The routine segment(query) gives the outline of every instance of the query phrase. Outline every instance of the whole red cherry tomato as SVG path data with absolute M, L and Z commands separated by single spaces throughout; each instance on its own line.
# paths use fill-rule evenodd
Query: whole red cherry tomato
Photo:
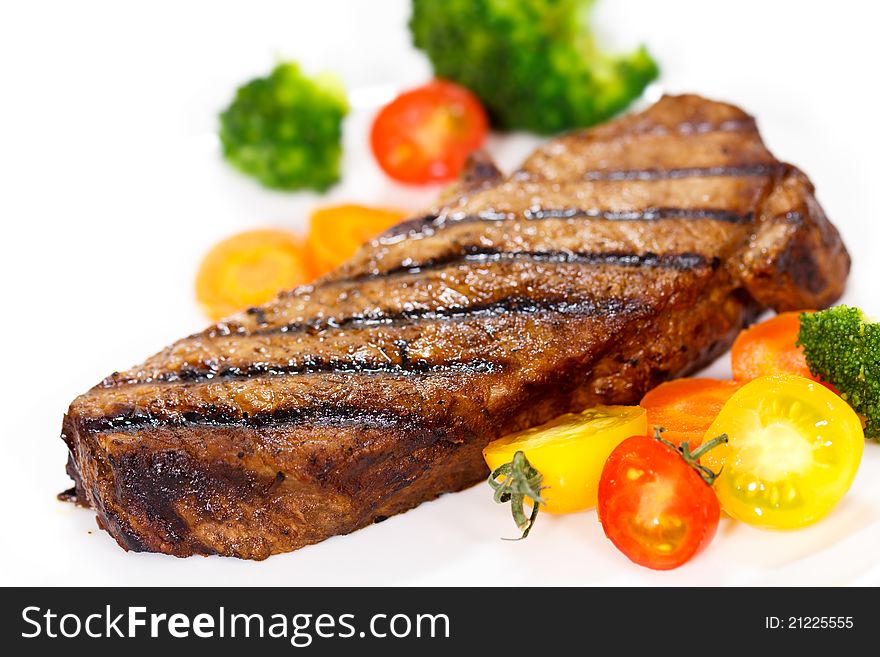
M 399 95 L 379 112 L 372 126 L 371 137 L 372 150 L 381 168 L 391 177 L 401 182 L 417 184 L 450 181 L 460 173 L 469 155 L 483 144 L 488 131 L 488 121 L 486 113 L 476 96 L 463 87 L 444 80 L 437 80 Z

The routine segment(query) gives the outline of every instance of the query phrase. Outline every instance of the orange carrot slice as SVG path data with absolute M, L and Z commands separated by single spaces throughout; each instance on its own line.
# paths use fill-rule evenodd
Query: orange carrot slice
M 200 266 L 196 280 L 196 297 L 208 316 L 216 320 L 233 313 L 271 300 L 279 291 L 292 288 L 308 281 L 301 237 L 293 233 L 277 229 L 251 230 L 234 235 L 220 242 L 207 253 Z
M 784 312 L 760 323 L 754 325 L 740 333 L 732 346 L 732 370 L 734 378 L 741 381 L 748 381 L 763 375 L 789 373 L 817 380 L 810 372 L 802 348 L 795 346 L 800 328 L 799 316 L 801 312 Z
M 316 277 L 327 273 L 350 258 L 361 245 L 377 236 L 385 230 L 406 218 L 407 213 L 396 209 L 378 208 L 347 204 L 316 209 L 311 215 L 309 231 L 306 240 L 306 251 L 311 274 Z
M 640 404 L 647 412 L 648 429 L 651 434 L 656 426 L 664 427 L 663 438 L 679 445 L 684 440 L 688 440 L 691 447 L 695 447 L 701 443 L 704 435 L 727 401 L 744 382 L 724 380 L 693 378 L 685 378 L 663 383 L 646 394 Z

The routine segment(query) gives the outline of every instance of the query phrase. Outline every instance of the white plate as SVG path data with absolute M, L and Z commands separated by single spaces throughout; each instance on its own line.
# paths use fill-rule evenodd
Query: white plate
M 543 516 L 527 542 L 501 542 L 515 533 L 506 509 L 494 504 L 486 485 L 445 497 L 366 529 L 260 563 L 218 558 L 176 559 L 160 555 L 125 553 L 95 525 L 94 514 L 56 501 L 53 495 L 70 485 L 63 472 L 66 451 L 58 436 L 62 414 L 70 400 L 113 370 L 129 365 L 204 324 L 192 298 L 192 279 L 200 255 L 223 235 L 261 225 L 300 227 L 314 204 L 339 200 L 397 205 L 415 210 L 429 202 L 435 191 L 394 186 L 376 169 L 365 143 L 373 108 L 398 89 L 427 79 L 429 67 L 408 45 L 405 1 L 337 2 L 152 3 L 150 11 L 109 1 L 74 7 L 68 3 L 4 5 L 0 12 L 0 64 L 7 89 L 18 89 L 14 102 L 2 102 L 0 163 L 4 305 L 2 325 L 6 372 L 2 382 L 5 522 L 0 537 L 0 581 L 5 584 L 582 584 L 605 585 L 706 584 L 880 584 L 875 548 L 880 542 L 880 445 L 870 443 L 852 491 L 831 516 L 812 528 L 790 533 L 763 532 L 725 520 L 713 545 L 699 558 L 672 573 L 654 573 L 632 565 L 605 539 L 593 511 L 560 518 Z M 830 17 L 823 3 L 741 2 L 720 21 L 710 3 L 603 0 L 597 19 L 602 33 L 625 45 L 647 40 L 664 69 L 662 89 L 697 92 L 738 103 L 756 115 L 767 142 L 778 155 L 801 166 L 815 182 L 826 211 L 842 231 L 855 261 L 846 300 L 880 316 L 876 139 L 876 91 L 867 85 L 873 74 L 872 15 Z M 301 59 L 310 70 L 331 69 L 341 72 L 356 107 L 346 125 L 345 179 L 326 198 L 268 192 L 230 169 L 220 159 L 213 132 L 216 113 L 238 83 L 271 67 L 273 53 Z M 492 137 L 489 148 L 505 168 L 514 167 L 536 142 L 532 136 Z M 725 357 L 709 373 L 728 375 Z

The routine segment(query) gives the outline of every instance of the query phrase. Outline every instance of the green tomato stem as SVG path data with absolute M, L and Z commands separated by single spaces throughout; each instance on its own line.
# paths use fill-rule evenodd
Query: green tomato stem
M 494 491 L 493 498 L 497 504 L 511 502 L 511 512 L 517 527 L 522 533 L 518 540 L 526 538 L 533 526 L 539 512 L 540 506 L 544 501 L 540 495 L 543 477 L 529 462 L 521 450 L 515 453 L 512 461 L 504 464 L 495 469 L 489 477 L 488 482 Z M 525 512 L 525 501 L 527 497 L 532 500 L 532 510 L 528 517 Z
M 691 452 L 689 441 L 685 440 L 679 446 L 662 438 L 661 434 L 664 429 L 656 425 L 655 430 L 654 438 L 660 442 L 675 450 L 689 466 L 695 469 L 708 486 L 712 486 L 717 478 L 721 473 L 721 469 L 716 473 L 709 468 L 700 464 L 699 459 L 709 451 L 717 446 L 728 442 L 728 435 L 722 434 L 702 444 L 695 450 Z

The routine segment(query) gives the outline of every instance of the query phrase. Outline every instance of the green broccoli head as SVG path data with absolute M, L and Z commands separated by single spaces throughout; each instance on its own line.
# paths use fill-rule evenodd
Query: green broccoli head
M 800 316 L 800 329 L 797 344 L 803 347 L 807 363 L 812 373 L 834 386 L 851 406 L 866 419 L 865 436 L 876 439 L 880 438 L 880 323 L 869 323 L 857 307 L 838 306 L 830 309 L 814 313 L 805 313 Z
M 643 47 L 627 55 L 615 56 L 600 52 L 585 19 L 593 0 L 414 0 L 410 25 L 415 45 L 426 52 L 438 77 L 449 79 L 469 88 L 483 101 L 496 127 L 509 130 L 520 129 L 547 134 L 571 128 L 588 126 L 605 120 L 627 107 L 658 74 L 657 65 Z
M 309 188 L 322 191 L 338 181 L 341 152 L 342 120 L 349 110 L 345 94 L 338 80 L 329 76 L 306 78 L 296 63 L 280 63 L 268 77 L 254 79 L 239 88 L 233 101 L 220 115 L 220 138 L 225 158 L 240 170 L 256 178 L 267 187 L 285 190 Z

